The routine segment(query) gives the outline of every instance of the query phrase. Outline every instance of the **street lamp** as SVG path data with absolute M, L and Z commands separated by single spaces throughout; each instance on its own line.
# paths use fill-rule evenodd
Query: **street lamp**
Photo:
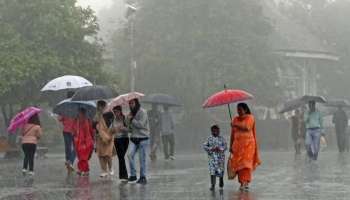
M 129 33 L 130 39 L 130 71 L 130 91 L 135 91 L 135 74 L 137 66 L 137 64 L 135 58 L 134 42 L 135 36 L 135 19 L 136 11 L 138 10 L 135 6 L 128 4 L 126 4 L 126 11 L 125 18 L 127 19 L 130 31 Z

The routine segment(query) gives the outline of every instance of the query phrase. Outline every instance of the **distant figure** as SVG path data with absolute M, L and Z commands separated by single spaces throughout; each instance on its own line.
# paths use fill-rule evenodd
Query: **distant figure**
M 114 173 L 112 162 L 112 158 L 116 153 L 116 151 L 114 147 L 114 139 L 111 125 L 112 125 L 113 118 L 113 114 L 112 113 L 108 113 L 104 114 L 104 111 L 107 105 L 106 101 L 101 100 L 97 102 L 97 111 L 95 119 L 97 121 L 96 128 L 96 149 L 102 171 L 100 177 L 103 178 L 109 175 L 113 177 Z
M 42 134 L 41 124 L 40 122 L 39 115 L 37 114 L 32 116 L 24 126 L 22 130 L 21 135 L 22 149 L 24 153 L 24 157 L 22 173 L 25 175 L 26 174 L 33 176 L 34 174 L 34 162 L 35 154 L 37 146 L 37 143 L 40 138 Z
M 255 119 L 250 110 L 247 104 L 243 103 L 239 103 L 237 106 L 237 110 L 238 116 L 233 119 L 232 124 L 232 130 L 230 142 L 230 152 L 233 156 L 229 159 L 230 165 L 230 170 L 234 172 L 238 175 L 238 180 L 241 185 L 240 188 L 241 191 L 249 191 L 249 184 L 252 180 L 252 173 L 261 162 L 259 157 L 259 153 L 256 135 Z
M 310 160 L 317 160 L 319 151 L 320 149 L 320 139 L 322 135 L 323 123 L 323 119 L 321 114 L 316 108 L 316 102 L 314 101 L 310 101 L 309 104 L 309 111 L 304 114 L 304 119 L 306 127 L 306 134 L 305 145 L 307 150 L 307 154 Z
M 170 159 L 171 160 L 175 160 L 175 133 L 174 129 L 175 127 L 173 118 L 170 112 L 169 113 L 169 108 L 168 106 L 164 106 L 164 111 L 161 115 L 161 130 L 162 140 L 164 155 L 166 160 Z
M 225 168 L 225 152 L 227 149 L 227 144 L 225 138 L 220 135 L 220 129 L 218 125 L 213 125 L 211 128 L 211 136 L 209 136 L 207 140 L 203 145 L 204 150 L 208 153 L 209 162 L 208 160 L 210 174 L 211 186 L 210 190 L 213 191 L 215 190 L 216 180 L 217 177 L 219 177 L 219 186 L 221 190 L 224 186 L 224 180 L 223 180 Z
M 335 124 L 335 128 L 337 140 L 337 144 L 339 152 L 344 152 L 345 150 L 349 151 L 349 143 L 347 135 L 348 117 L 345 111 L 339 106 L 336 112 L 334 113 L 333 118 L 333 123 Z
M 89 174 L 89 161 L 93 152 L 94 145 L 93 132 L 92 124 L 91 120 L 88 119 L 86 115 L 86 111 L 84 108 L 80 108 L 79 111 L 79 115 L 74 124 L 73 128 L 74 138 L 75 150 L 77 155 L 78 161 L 78 170 L 77 174 L 81 176 L 88 176 Z
M 127 127 L 126 120 L 126 119 L 123 113 L 122 108 L 121 106 L 117 106 L 113 108 L 113 111 L 115 118 L 113 122 L 113 127 L 115 130 L 115 137 L 114 142 L 117 153 L 119 164 L 119 179 L 124 182 L 129 180 L 128 179 L 128 173 L 126 165 L 125 156 L 127 152 L 129 144 L 129 137 L 128 133 L 129 131 Z
M 150 129 L 150 156 L 151 160 L 156 160 L 157 158 L 157 150 L 160 145 L 161 136 L 160 135 L 160 116 L 161 114 L 158 109 L 157 104 L 152 104 L 152 108 L 149 112 L 148 110 L 148 114 Z
M 74 167 L 73 167 L 76 156 L 75 149 L 74 149 L 73 128 L 74 122 L 75 120 L 71 118 L 63 116 L 59 116 L 58 120 L 62 123 L 63 127 L 63 135 L 65 147 L 65 165 L 67 169 L 68 173 L 70 173 L 74 171 Z M 68 92 L 67 94 L 67 98 L 71 98 L 74 94 L 74 92 Z
M 149 138 L 150 134 L 149 129 L 149 123 L 147 113 L 141 106 L 138 99 L 134 99 L 129 102 L 130 112 L 127 118 L 127 123 L 131 133 L 130 140 L 131 140 L 129 152 L 129 161 L 130 173 L 129 182 L 135 182 L 135 180 L 139 184 L 147 184 L 146 174 L 147 172 L 147 161 L 146 163 L 147 155 L 147 149 L 149 145 Z M 135 160 L 135 156 L 137 152 L 139 152 L 140 172 L 140 177 L 138 181 L 137 180 L 136 171 Z
M 291 117 L 292 130 L 291 131 L 293 141 L 296 154 L 301 154 L 301 150 L 303 138 L 303 117 L 299 109 L 295 110 L 295 115 Z

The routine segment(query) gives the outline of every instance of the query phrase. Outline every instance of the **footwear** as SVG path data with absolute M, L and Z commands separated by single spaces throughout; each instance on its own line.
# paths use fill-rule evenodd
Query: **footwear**
M 175 156 L 170 156 L 169 159 L 171 160 L 175 160 Z
M 210 188 L 210 191 L 215 191 L 215 186 L 213 184 Z
M 33 176 L 34 176 L 34 172 L 33 171 L 29 171 L 28 174 L 28 175 Z
M 120 182 L 124 182 L 122 183 L 128 182 L 128 178 L 120 178 L 120 180 L 119 178 Z
M 68 173 L 71 173 L 75 171 L 75 170 L 72 164 L 68 164 L 67 167 Z
M 108 175 L 108 173 L 104 173 L 106 172 L 100 174 L 101 179 L 102 178 L 109 176 Z
M 26 169 L 22 169 L 23 176 L 24 175 L 29 171 Z
M 140 178 L 137 182 L 137 184 L 142 184 L 143 185 L 147 184 L 147 180 L 146 177 L 140 177 Z
M 114 174 L 114 170 L 111 170 L 109 173 L 110 176 L 113 176 Z
M 248 186 L 244 186 L 243 189 L 244 192 L 248 192 L 249 190 L 249 186 L 247 185 Z
M 77 171 L 77 175 L 82 176 L 83 172 Z
M 131 183 L 135 183 L 137 181 L 137 177 L 135 176 L 131 176 L 128 178 L 128 182 Z

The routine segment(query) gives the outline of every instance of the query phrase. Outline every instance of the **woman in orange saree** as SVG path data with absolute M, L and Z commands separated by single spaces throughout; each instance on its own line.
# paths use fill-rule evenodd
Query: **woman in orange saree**
M 241 185 L 240 190 L 249 191 L 249 184 L 252 179 L 252 173 L 261 162 L 259 158 L 259 153 L 256 136 L 256 132 L 255 121 L 254 117 L 251 113 L 248 105 L 244 103 L 237 104 L 237 110 L 238 116 L 233 119 L 232 124 L 232 129 L 230 143 L 230 149 L 231 155 L 229 159 L 229 166 L 231 171 L 238 175 L 238 180 Z

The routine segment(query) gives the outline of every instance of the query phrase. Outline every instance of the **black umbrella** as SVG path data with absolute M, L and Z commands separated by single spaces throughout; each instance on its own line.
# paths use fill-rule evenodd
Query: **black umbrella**
M 79 111 L 80 108 L 84 108 L 86 110 L 86 114 L 88 118 L 92 119 L 95 115 L 96 111 L 96 104 L 92 101 L 71 101 L 71 99 L 68 99 L 64 100 L 59 103 L 54 107 L 53 112 L 54 113 L 58 115 L 74 118 L 78 117 Z
M 106 86 L 88 86 L 90 87 L 85 87 L 80 89 L 76 91 L 75 95 L 72 97 L 72 101 L 91 101 L 105 99 L 110 99 L 115 97 L 119 95 L 116 92 L 110 88 Z
M 155 93 L 157 94 L 151 94 L 143 98 L 142 102 L 146 103 L 155 104 L 159 104 L 169 106 L 171 106 L 178 107 L 183 105 L 174 97 L 167 94 Z
M 314 96 L 306 95 L 301 97 L 300 97 L 286 102 L 283 106 L 283 108 L 278 112 L 281 113 L 288 112 L 294 110 L 295 110 L 302 106 L 311 101 L 314 101 L 320 103 L 326 103 L 326 99 L 324 97 L 320 96 Z

